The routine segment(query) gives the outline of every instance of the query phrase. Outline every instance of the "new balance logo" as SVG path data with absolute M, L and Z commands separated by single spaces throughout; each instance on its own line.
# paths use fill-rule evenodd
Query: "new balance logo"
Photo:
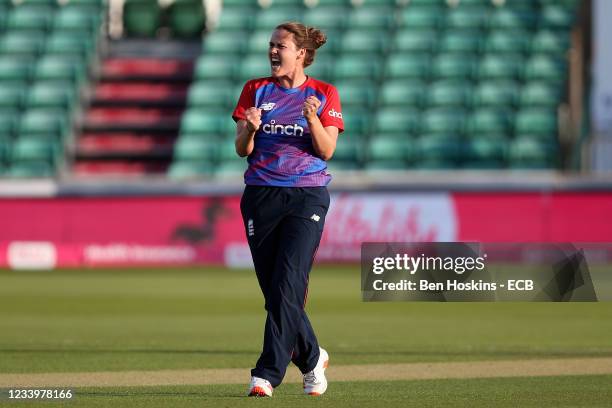
M 342 113 L 340 112 L 338 112 L 333 109 L 332 108 L 329 112 L 328 110 L 328 115 L 334 117 L 341 119 L 343 118 Z
M 248 236 L 251 237 L 255 235 L 255 232 L 253 219 L 248 219 L 247 224 Z
M 276 104 L 271 102 L 267 103 L 263 103 L 259 108 L 265 111 L 269 111 L 273 110 Z
M 320 216 L 316 215 L 318 214 L 314 214 L 309 218 L 311 219 L 315 221 L 315 222 L 319 222 L 320 220 Z

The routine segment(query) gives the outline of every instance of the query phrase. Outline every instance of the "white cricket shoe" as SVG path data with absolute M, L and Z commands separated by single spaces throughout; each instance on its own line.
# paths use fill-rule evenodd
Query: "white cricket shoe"
M 313 370 L 303 375 L 303 383 L 304 393 L 309 395 L 316 396 L 322 395 L 326 391 L 328 383 L 324 373 L 325 369 L 328 367 L 329 361 L 329 355 L 323 348 L 319 347 L 320 351 L 320 355 L 317 364 Z
M 273 392 L 273 388 L 271 384 L 268 380 L 261 378 L 253 376 L 250 383 L 249 388 L 249 392 L 248 396 L 263 397 L 271 397 Z

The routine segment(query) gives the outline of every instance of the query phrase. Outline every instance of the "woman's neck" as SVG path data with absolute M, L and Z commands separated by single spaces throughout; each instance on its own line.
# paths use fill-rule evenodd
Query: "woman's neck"
M 303 71 L 299 71 L 301 72 L 296 72 L 291 75 L 287 75 L 277 78 L 280 86 L 287 89 L 294 88 L 298 87 L 305 83 L 307 79 L 307 77 Z

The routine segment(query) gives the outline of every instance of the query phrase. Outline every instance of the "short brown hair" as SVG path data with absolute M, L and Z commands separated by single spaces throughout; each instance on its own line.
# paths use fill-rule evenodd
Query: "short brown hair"
M 304 24 L 294 21 L 284 22 L 276 27 L 277 30 L 282 29 L 293 34 L 294 36 L 294 41 L 297 47 L 306 49 L 306 55 L 304 61 L 304 67 L 311 65 L 314 61 L 316 50 L 324 44 L 325 44 L 327 39 L 325 34 L 317 28 L 305 26 Z

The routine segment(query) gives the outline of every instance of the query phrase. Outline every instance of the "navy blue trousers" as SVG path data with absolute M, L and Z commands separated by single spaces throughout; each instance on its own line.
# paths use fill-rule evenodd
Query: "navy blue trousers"
M 274 388 L 281 384 L 289 363 L 293 362 L 304 374 L 315 367 L 319 357 L 319 348 L 316 336 L 304 309 L 307 295 L 309 275 L 321 237 L 330 199 L 326 187 L 286 187 L 246 186 L 241 202 L 241 211 L 259 285 L 265 299 L 266 319 L 262 352 L 251 375 L 269 380 Z

